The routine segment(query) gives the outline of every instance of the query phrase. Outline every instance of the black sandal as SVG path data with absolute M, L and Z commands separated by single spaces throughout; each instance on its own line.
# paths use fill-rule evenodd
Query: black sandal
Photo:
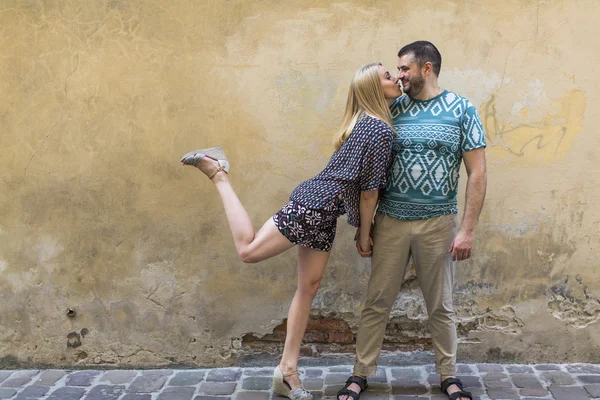
M 353 375 L 349 377 L 344 388 L 337 392 L 337 400 L 339 400 L 339 397 L 345 395 L 352 397 L 353 400 L 359 400 L 360 396 L 368 387 L 367 380 L 358 376 Z M 357 393 L 348 389 L 348 387 L 353 383 L 357 384 L 360 387 L 361 391 L 360 393 Z
M 467 397 L 472 400 L 473 398 L 471 393 L 463 390 L 463 384 L 460 379 L 456 378 L 449 378 L 441 382 L 440 386 L 442 390 L 442 392 L 448 396 L 450 400 L 456 400 L 462 397 Z M 450 394 L 447 393 L 448 388 L 453 384 L 457 386 L 460 390 L 460 391 Z

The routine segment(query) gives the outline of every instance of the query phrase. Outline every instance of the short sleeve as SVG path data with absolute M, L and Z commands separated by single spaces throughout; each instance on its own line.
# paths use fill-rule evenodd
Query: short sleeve
M 379 126 L 375 125 L 371 128 L 375 131 L 370 133 L 371 139 L 366 145 L 361 162 L 360 185 L 361 191 L 370 191 L 385 187 L 388 169 L 390 164 L 392 155 L 393 135 L 391 129 L 387 126 Z
M 482 123 L 476 109 L 470 101 L 466 100 L 466 109 L 461 120 L 461 148 L 462 152 L 467 152 L 482 147 L 486 147 L 486 142 L 482 125 Z

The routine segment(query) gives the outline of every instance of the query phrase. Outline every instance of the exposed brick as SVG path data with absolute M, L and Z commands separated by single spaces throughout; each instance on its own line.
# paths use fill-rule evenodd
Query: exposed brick
M 306 332 L 303 339 L 304 342 L 313 343 L 323 343 L 327 342 L 327 337 L 326 333 L 322 332 Z
M 312 346 L 301 346 L 300 351 L 300 356 L 308 357 L 313 356 L 313 350 Z
M 348 324 L 344 321 L 340 319 L 330 319 L 325 318 L 321 319 L 313 319 L 309 320 L 306 330 L 322 331 L 350 331 Z
M 328 336 L 327 340 L 331 343 L 353 343 L 354 341 L 354 335 L 350 332 L 329 332 L 327 336 Z
M 286 337 L 286 332 L 284 331 L 275 331 L 271 334 L 268 334 L 258 339 L 256 339 L 257 341 L 278 342 L 284 342 Z

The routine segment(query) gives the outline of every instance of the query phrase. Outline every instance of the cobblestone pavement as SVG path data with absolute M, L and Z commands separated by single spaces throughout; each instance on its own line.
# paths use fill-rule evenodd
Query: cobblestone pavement
M 272 368 L 227 368 L 222 369 L 172 370 L 81 370 L 77 371 L 59 370 L 36 370 L 0 371 L 0 399 L 29 400 L 39 399 L 56 400 L 268 400 L 284 399 L 270 393 Z M 459 368 L 459 375 L 468 390 L 472 392 L 475 399 L 527 399 L 586 400 L 600 397 L 600 365 L 586 364 L 567 364 L 511 365 L 489 364 L 461 364 Z M 361 396 L 361 400 L 387 400 L 448 399 L 439 390 L 439 375 L 435 375 L 433 365 L 406 367 L 379 367 L 376 377 L 369 378 L 369 390 Z M 351 370 L 351 366 L 301 367 L 301 374 L 305 387 L 313 393 L 316 400 L 335 399 L 335 394 L 343 385 Z

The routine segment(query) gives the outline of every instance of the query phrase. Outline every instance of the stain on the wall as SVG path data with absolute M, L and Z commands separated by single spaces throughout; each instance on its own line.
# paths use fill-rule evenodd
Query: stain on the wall
M 493 94 L 489 100 L 480 107 L 481 116 L 488 145 L 488 157 L 499 160 L 505 159 L 507 154 L 515 158 L 510 161 L 517 165 L 539 165 L 539 163 L 550 163 L 565 156 L 572 146 L 575 136 L 581 131 L 586 104 L 584 92 L 577 90 L 568 91 L 560 100 L 555 101 L 543 120 L 536 122 L 514 125 L 499 119 L 496 107 L 496 98 Z M 527 113 L 528 107 L 522 109 L 521 113 Z

